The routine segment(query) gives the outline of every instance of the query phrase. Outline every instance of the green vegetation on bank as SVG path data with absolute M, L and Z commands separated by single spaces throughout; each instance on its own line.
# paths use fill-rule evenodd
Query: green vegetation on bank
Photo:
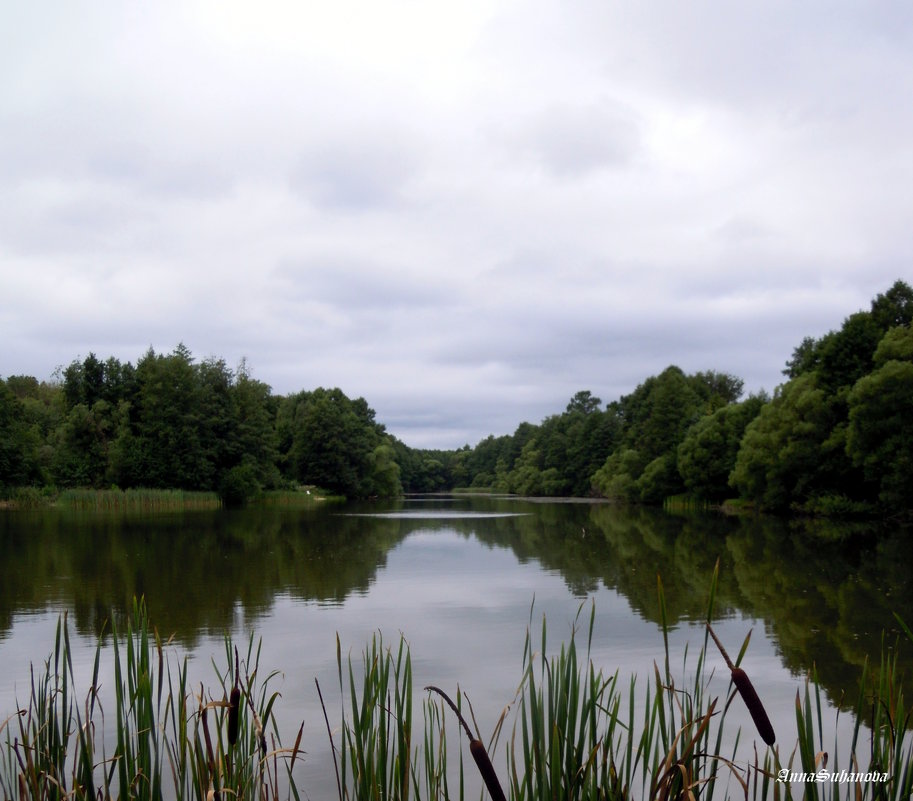
M 825 712 L 813 674 L 796 692 L 794 732 L 771 732 L 764 701 L 751 690 L 749 636 L 743 641 L 725 691 L 713 673 L 718 654 L 709 642 L 715 597 L 716 572 L 707 602 L 707 631 L 695 656 L 672 652 L 662 583 L 658 580 L 664 655 L 644 677 L 623 677 L 591 656 L 594 610 L 581 643 L 579 615 L 568 640 L 550 653 L 544 619 L 539 637 L 527 635 L 519 686 L 488 739 L 468 725 L 476 716 L 465 694 L 426 686 L 420 723 L 415 722 L 412 658 L 404 637 L 395 648 L 385 647 L 379 634 L 365 650 L 360 666 L 336 647 L 342 719 L 334 726 L 317 685 L 332 749 L 338 799 L 430 800 L 475 797 L 473 767 L 462 758 L 462 730 L 492 799 L 653 799 L 722 798 L 907 799 L 913 790 L 913 733 L 895 658 L 888 652 L 864 674 L 855 695 L 850 741 L 842 741 Z M 121 633 L 115 631 L 109 651 L 97 646 L 90 686 L 76 688 L 67 620 L 59 621 L 53 651 L 42 669 L 34 670 L 28 698 L 0 723 L 0 793 L 6 799 L 246 799 L 309 798 L 297 769 L 311 746 L 302 740 L 303 726 L 283 739 L 273 708 L 282 703 L 277 670 L 267 673 L 259 665 L 260 646 L 252 638 L 240 652 L 227 636 L 221 663 L 213 658 L 214 682 L 190 686 L 187 658 L 179 659 L 149 621 L 140 602 Z M 761 730 L 737 730 L 731 724 L 733 707 L 745 704 Z M 839 780 L 811 781 L 804 778 L 824 770 Z M 101 667 L 102 657 L 113 660 L 113 685 L 108 667 Z
M 259 507 L 281 507 L 310 508 L 323 501 L 342 501 L 344 497 L 331 495 L 316 488 L 302 488 L 282 490 L 257 490 L 256 494 L 234 495 L 205 491 L 135 488 L 124 490 L 118 488 L 102 489 L 68 489 L 58 492 L 46 487 L 42 492 L 32 487 L 14 489 L 2 504 L 11 509 L 20 510 L 35 510 L 53 508 L 72 511 L 113 513 L 120 512 L 166 512 L 212 510 L 243 503 Z
M 462 486 L 537 496 L 598 495 L 626 502 L 660 504 L 673 497 L 704 505 L 734 499 L 766 511 L 843 517 L 910 515 L 913 503 L 913 289 L 900 280 L 819 340 L 808 336 L 795 349 L 784 370 L 786 381 L 773 392 L 742 398 L 743 382 L 738 377 L 710 370 L 688 375 L 674 365 L 644 380 L 633 392 L 605 405 L 588 391 L 576 392 L 564 411 L 535 424 L 523 422 L 512 435 L 492 436 L 454 451 L 414 449 L 387 433 L 363 398 L 352 400 L 339 389 L 315 389 L 278 397 L 242 365 L 233 372 L 218 358 L 196 362 L 183 344 L 166 356 L 150 350 L 134 365 L 110 358 L 102 363 L 94 354 L 70 364 L 53 384 L 18 375 L 0 381 L 0 493 L 10 494 L 16 487 L 181 489 L 215 492 L 228 504 L 243 503 L 262 492 L 313 483 L 345 497 L 390 497 L 404 492 L 435 492 Z

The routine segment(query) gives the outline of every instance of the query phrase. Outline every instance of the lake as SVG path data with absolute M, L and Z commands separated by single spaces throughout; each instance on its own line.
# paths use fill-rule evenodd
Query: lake
M 206 680 L 212 676 L 211 657 L 222 655 L 225 632 L 244 643 L 252 632 L 263 639 L 261 666 L 282 671 L 277 718 L 284 741 L 290 745 L 303 719 L 306 756 L 299 777 L 310 798 L 334 798 L 336 790 L 327 735 L 314 684 L 318 678 L 332 719 L 338 724 L 340 699 L 336 663 L 337 640 L 356 665 L 375 632 L 394 648 L 402 634 L 411 646 L 417 711 L 425 684 L 468 693 L 485 739 L 517 689 L 527 628 L 537 637 L 545 616 L 551 650 L 567 639 L 583 603 L 585 617 L 595 604 L 592 658 L 606 671 L 652 681 L 653 664 L 664 657 L 656 574 L 661 576 L 672 631 L 669 650 L 680 666 L 687 646 L 699 650 L 714 564 L 720 563 L 714 627 L 733 657 L 749 631 L 754 632 L 743 663 L 765 705 L 783 746 L 795 743 L 795 694 L 814 665 L 832 713 L 849 708 L 864 661 L 879 658 L 883 631 L 893 644 L 899 629 L 893 613 L 913 624 L 910 532 L 800 521 L 627 509 L 604 503 L 541 501 L 506 497 L 461 495 L 408 498 L 390 503 L 325 505 L 309 510 L 269 509 L 142 515 L 0 511 L 0 721 L 28 694 L 29 663 L 41 664 L 51 652 L 57 618 L 65 609 L 77 647 L 76 673 L 87 678 L 97 637 L 110 619 L 122 620 L 134 596 L 144 596 L 153 622 L 164 636 L 173 635 L 172 652 L 190 657 L 192 673 Z M 714 692 L 725 694 L 729 677 L 721 657 L 710 651 Z M 735 703 L 734 718 L 754 737 L 748 714 Z M 907 674 L 913 673 L 913 653 L 904 643 L 900 655 Z

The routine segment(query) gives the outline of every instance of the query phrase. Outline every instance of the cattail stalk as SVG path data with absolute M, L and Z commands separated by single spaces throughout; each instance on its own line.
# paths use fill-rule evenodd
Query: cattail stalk
M 507 801 L 504 793 L 486 750 L 480 739 L 474 736 L 470 728 L 457 707 L 447 694 L 439 688 L 434 686 L 429 686 L 424 689 L 438 693 L 448 704 L 457 716 L 470 741 L 470 752 L 474 760 L 493 801 Z
M 768 746 L 774 745 L 776 739 L 774 731 L 766 711 L 745 671 L 733 664 L 728 654 L 708 622 L 707 629 L 719 650 L 731 672 L 731 678 L 749 711 L 760 736 Z

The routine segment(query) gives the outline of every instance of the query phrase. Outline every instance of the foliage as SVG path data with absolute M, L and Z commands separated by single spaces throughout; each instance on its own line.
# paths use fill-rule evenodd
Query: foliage
M 849 426 L 846 449 L 855 464 L 861 466 L 867 479 L 877 487 L 878 500 L 888 512 L 897 513 L 910 508 L 913 483 L 913 328 L 896 328 L 886 334 L 876 353 L 877 369 L 857 382 L 849 396 Z
M 767 509 L 782 511 L 791 508 L 817 514 L 857 514 L 879 507 L 886 513 L 909 513 L 913 507 L 913 498 L 908 491 L 911 476 L 908 432 L 911 426 L 910 377 L 905 366 L 911 365 L 910 322 L 913 317 L 913 289 L 900 280 L 872 301 L 870 309 L 848 316 L 841 327 L 816 340 L 808 336 L 794 352 L 785 372 L 790 380 L 778 390 L 773 401 L 747 429 L 730 481 L 741 493 Z
M 223 505 L 231 507 L 242 506 L 258 497 L 261 492 L 261 486 L 257 478 L 255 469 L 249 462 L 233 467 L 223 474 L 218 493 Z
M 723 406 L 708 416 L 703 417 L 690 427 L 677 450 L 677 467 L 685 486 L 689 493 L 702 500 L 721 501 L 730 494 L 728 478 L 735 465 L 736 459 L 746 427 L 756 417 L 768 399 L 761 395 L 753 395 L 743 402 Z
M 657 376 L 650 377 L 633 392 L 610 406 L 619 427 L 618 445 L 592 475 L 592 484 L 599 493 L 613 499 L 654 504 L 661 504 L 665 498 L 682 492 L 686 485 L 683 473 L 678 464 L 679 448 L 693 429 L 707 419 L 724 420 L 723 411 L 736 401 L 742 390 L 742 381 L 732 376 L 709 371 L 686 375 L 679 367 L 671 366 Z M 688 466 L 692 481 L 698 470 L 695 457 Z M 685 453 L 692 453 L 695 449 L 689 444 Z
M 639 493 L 636 486 L 637 479 L 643 471 L 645 465 L 643 456 L 636 450 L 632 448 L 618 448 L 606 460 L 604 464 L 593 476 L 593 485 L 601 495 L 610 499 L 626 501 L 633 501 L 637 500 Z
M 300 483 L 314 484 L 348 497 L 365 497 L 376 494 L 399 494 L 398 477 L 392 458 L 393 448 L 386 440 L 384 427 L 375 421 L 374 412 L 362 397 L 351 401 L 339 388 L 328 390 L 320 388 L 311 392 L 303 392 L 285 399 L 281 408 L 285 467 L 289 477 Z
M 818 386 L 814 376 L 806 374 L 795 379 L 778 389 L 773 400 L 762 408 L 759 415 L 747 426 L 731 477 L 731 482 L 742 494 L 767 508 L 779 510 L 788 509 L 791 504 L 803 501 L 811 495 L 821 460 L 822 445 L 830 435 L 835 421 L 828 408 L 826 392 Z

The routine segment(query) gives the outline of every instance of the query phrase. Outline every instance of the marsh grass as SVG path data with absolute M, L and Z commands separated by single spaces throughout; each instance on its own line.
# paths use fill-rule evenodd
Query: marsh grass
M 131 488 L 126 490 L 114 489 L 103 490 L 85 489 L 72 489 L 63 491 L 55 502 L 61 508 L 76 511 L 119 512 L 159 512 L 208 510 L 221 508 L 221 502 L 217 493 L 197 491 Z
M 314 487 L 303 487 L 295 490 L 271 490 L 262 492 L 252 503 L 252 505 L 267 507 L 311 508 L 325 502 L 340 502 L 345 499 L 340 496 L 334 496 Z
M 5 799 L 206 799 L 272 799 L 280 797 L 280 763 L 283 777 L 288 778 L 299 753 L 297 740 L 294 749 L 281 749 L 270 712 L 278 694 L 268 689 L 276 673 L 258 679 L 259 647 L 250 639 L 243 661 L 229 639 L 225 640 L 225 667 L 213 663 L 216 681 L 210 688 L 189 686 L 186 658 L 175 665 L 156 631 L 150 626 L 143 603 L 136 603 L 125 632 L 111 632 L 114 667 L 113 692 L 108 688 L 103 701 L 100 683 L 101 644 L 96 648 L 90 687 L 84 698 L 76 699 L 69 631 L 65 615 L 57 624 L 54 650 L 41 671 L 33 668 L 28 703 L 0 724 L 0 732 L 5 738 L 0 765 L 0 794 Z M 244 702 L 238 709 L 239 735 L 233 745 L 227 735 L 228 697 L 236 686 Z M 289 788 L 289 797 L 298 795 Z
M 681 513 L 684 512 L 700 512 L 712 510 L 718 505 L 708 500 L 685 494 L 680 495 L 668 496 L 663 499 L 663 509 L 667 512 Z

